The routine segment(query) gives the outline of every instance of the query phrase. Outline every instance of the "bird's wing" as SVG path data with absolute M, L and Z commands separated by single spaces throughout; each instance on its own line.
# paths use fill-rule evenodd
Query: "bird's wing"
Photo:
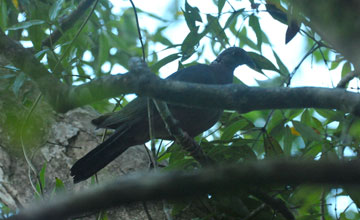
M 115 129 L 120 126 L 124 123 L 128 123 L 132 124 L 144 119 L 147 115 L 147 97 L 138 97 L 129 103 L 123 108 L 120 111 L 106 114 L 95 119 L 91 122 L 99 128 L 110 128 Z M 211 66 L 203 64 L 199 64 L 197 65 L 191 66 L 180 70 L 167 77 L 166 80 L 173 80 L 186 82 L 208 84 L 216 84 L 216 80 L 214 70 Z
M 93 121 L 91 122 L 99 128 L 110 128 L 115 129 L 125 122 L 128 123 L 134 123 L 139 120 L 142 120 L 144 116 L 145 118 L 146 116 L 147 106 L 147 102 L 146 97 L 138 97 L 129 103 L 123 108 L 119 111 L 106 114 L 92 120 Z
M 166 80 L 173 80 L 187 82 L 195 83 L 210 84 L 214 84 L 216 83 L 216 79 L 215 77 L 213 68 L 211 66 L 203 64 L 196 64 L 198 65 L 191 66 L 180 70 L 172 74 L 168 77 L 167 76 Z

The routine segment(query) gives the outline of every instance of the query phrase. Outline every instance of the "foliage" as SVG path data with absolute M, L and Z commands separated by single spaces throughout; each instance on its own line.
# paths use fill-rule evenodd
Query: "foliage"
M 153 71 L 157 73 L 162 67 L 172 62 L 179 62 L 179 69 L 190 62 L 197 62 L 202 56 L 207 44 L 216 55 L 236 38 L 236 46 L 246 47 L 252 50 L 249 54 L 257 65 L 257 71 L 265 75 L 271 71 L 276 76 L 266 81 L 259 81 L 259 86 L 283 87 L 289 85 L 297 69 L 291 72 L 272 47 L 267 35 L 263 30 L 259 19 L 263 13 L 268 13 L 274 20 L 288 26 L 288 30 L 284 35 L 284 42 L 290 42 L 295 35 L 302 34 L 307 40 L 307 45 L 303 45 L 305 49 L 309 49 L 311 56 L 316 63 L 329 65 L 331 69 L 342 67 L 341 78 L 351 71 L 351 64 L 330 48 L 302 21 L 307 19 L 293 15 L 288 0 L 246 1 L 252 6 L 244 8 L 236 8 L 234 3 L 232 11 L 224 11 L 224 6 L 229 1 L 219 0 L 213 2 L 218 8 L 218 14 L 204 14 L 188 2 L 169 19 L 138 9 L 139 15 L 150 17 L 160 24 L 152 33 L 145 26 L 141 28 L 147 62 Z M 61 21 L 78 6 L 78 1 L 49 0 L 37 1 L 18 1 L 0 0 L 0 27 L 12 38 L 32 45 L 37 58 L 56 76 L 70 85 L 76 85 L 111 73 L 118 64 L 126 69 L 130 56 L 142 56 L 134 14 L 132 8 L 124 8 L 120 14 L 111 13 L 112 6 L 110 2 L 101 0 L 82 31 L 78 31 L 85 18 L 73 24 L 71 28 L 65 31 L 60 39 L 49 47 L 42 46 L 43 42 L 55 29 L 59 29 Z M 234 111 L 226 111 L 213 131 L 197 138 L 205 152 L 220 164 L 254 160 L 263 160 L 277 158 L 292 158 L 316 160 L 327 159 L 347 160 L 356 155 L 359 150 L 359 119 L 339 111 L 319 109 L 290 109 L 288 110 L 266 110 L 240 114 Z M 296 213 L 297 219 L 318 219 L 320 215 L 326 219 L 335 219 L 332 211 L 337 204 L 329 204 L 330 199 L 336 195 L 328 187 L 316 187 L 287 185 L 269 187 L 263 190 L 274 197 L 282 200 Z M 201 219 L 226 219 L 246 216 L 263 204 L 260 200 L 243 192 L 239 191 L 230 196 L 208 196 L 192 202 L 202 213 Z M 174 144 L 170 147 L 160 146 L 159 160 L 168 160 L 169 166 L 165 169 L 197 169 L 200 165 L 185 153 L 178 145 Z M 27 76 L 12 66 L 1 66 L 1 70 L 6 69 L 8 73 L 0 75 L 0 91 L 18 98 L 21 90 L 28 80 Z M 170 26 L 184 19 L 189 31 L 181 44 L 174 44 L 171 38 L 166 32 Z M 257 219 L 283 219 L 283 217 L 266 206 L 258 214 Z M 162 58 L 158 58 L 158 51 L 154 51 L 154 45 L 160 45 L 164 50 L 176 48 L 177 52 Z M 114 105 L 106 100 L 92 105 L 101 112 L 109 111 Z M 341 219 L 358 219 L 359 215 L 350 208 L 339 214 Z M 358 193 L 351 189 L 344 189 L 343 195 L 349 195 L 356 205 L 360 206 Z M 173 215 L 187 208 L 190 201 L 174 203 Z M 265 46 L 273 51 L 275 62 L 263 56 L 262 51 Z M 45 164 L 37 188 L 40 195 L 44 180 Z M 57 179 L 55 192 L 63 188 L 62 180 Z M 122 99 L 121 104 L 126 105 L 128 100 Z M 255 33 L 255 40 L 251 36 L 247 33 Z M 29 102 L 34 102 L 34 98 L 29 98 Z M 352 152 L 349 157 L 345 152 Z

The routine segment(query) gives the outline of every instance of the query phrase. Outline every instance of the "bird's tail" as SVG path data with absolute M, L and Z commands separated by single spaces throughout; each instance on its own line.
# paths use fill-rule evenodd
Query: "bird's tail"
M 70 170 L 73 177 L 74 183 L 78 183 L 79 182 L 87 179 L 103 168 L 112 161 L 118 156 L 131 146 L 135 145 L 124 139 L 125 139 L 123 134 L 128 130 L 126 129 L 119 129 L 106 140 L 84 156 L 75 163 Z

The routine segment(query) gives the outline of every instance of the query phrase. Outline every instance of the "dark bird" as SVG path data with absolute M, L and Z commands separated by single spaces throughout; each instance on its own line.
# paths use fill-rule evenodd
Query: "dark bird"
M 73 176 L 75 183 L 85 180 L 90 177 L 103 168 L 130 147 L 136 145 L 145 143 L 150 140 L 147 110 L 147 97 L 138 97 L 129 103 L 118 112 L 106 114 L 91 121 L 99 128 L 108 128 L 115 129 L 115 132 L 106 140 L 75 163 L 71 169 L 71 176 Z M 254 67 L 253 61 L 243 49 L 236 47 L 231 47 L 222 52 L 210 65 L 199 64 L 179 70 L 165 79 L 168 80 L 174 80 L 186 82 L 206 84 L 229 84 L 233 82 L 233 72 L 236 67 L 243 64 Z M 192 137 L 196 136 L 212 127 L 219 119 L 224 110 L 187 107 L 170 104 L 169 108 L 173 115 L 179 122 L 179 126 Z M 166 129 L 163 121 L 158 113 L 155 110 L 152 119 L 155 138 L 173 140 Z

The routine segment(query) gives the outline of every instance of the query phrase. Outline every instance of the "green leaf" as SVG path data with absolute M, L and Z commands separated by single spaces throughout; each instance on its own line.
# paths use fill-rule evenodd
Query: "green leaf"
M 57 18 L 58 14 L 62 7 L 64 0 L 56 0 L 51 7 L 49 11 L 49 17 L 51 21 L 53 21 Z
M 267 130 L 269 134 L 272 130 L 273 129 L 279 125 L 279 124 L 283 124 L 286 120 L 283 115 L 281 110 L 275 110 L 267 126 Z
M 45 186 L 45 175 L 47 163 L 45 162 L 43 165 L 41 170 L 39 174 L 39 180 L 36 185 L 36 188 L 39 195 L 42 195 L 43 194 L 43 190 Z
M 284 151 L 285 155 L 290 156 L 291 154 L 292 147 L 292 143 L 294 138 L 288 125 L 287 124 L 285 128 L 284 141 Z
M 8 19 L 7 6 L 6 1 L 2 0 L 3 1 L 0 1 L 0 28 L 4 30 L 5 29 L 6 29 L 8 23 Z
M 261 51 L 262 39 L 262 34 L 263 34 L 262 32 L 258 18 L 259 17 L 257 17 L 253 15 L 251 15 L 249 19 L 249 25 L 251 26 L 255 33 L 257 38 L 257 47 L 259 51 Z
M 247 32 L 246 28 L 243 28 L 240 32 L 240 33 L 235 32 L 234 34 L 237 35 L 240 40 L 240 44 L 239 46 L 243 48 L 245 45 L 249 46 L 249 47 L 254 49 L 257 50 L 257 46 L 253 41 L 248 38 Z
M 29 21 L 21 22 L 14 25 L 6 29 L 9 30 L 17 30 L 24 29 L 28 28 L 32 26 L 44 24 L 46 22 L 42 20 L 31 20 Z
M 98 60 L 99 66 L 100 66 L 108 60 L 109 54 L 109 46 L 108 42 L 109 42 L 106 32 L 102 32 L 100 35 L 99 43 L 99 47 Z
M 202 21 L 201 17 L 199 13 L 200 13 L 199 9 L 197 7 L 193 7 L 189 5 L 187 1 L 185 3 L 185 11 L 183 11 L 184 16 L 188 27 L 191 32 L 196 31 L 197 31 L 196 21 L 201 22 L 203 22 Z
M 283 11 L 278 8 L 277 7 L 276 5 L 272 4 L 266 4 L 266 9 L 271 16 L 275 19 L 286 25 L 288 24 L 287 19 L 287 14 Z
M 342 78 L 346 76 L 350 71 L 351 73 L 351 64 L 348 62 L 346 62 L 343 66 L 341 73 L 341 76 Z
M 265 157 L 268 158 L 275 158 L 280 156 L 284 154 L 282 149 L 280 145 L 277 141 L 277 140 L 272 137 L 268 135 L 264 135 L 264 141 Z
M 226 127 L 222 135 L 221 136 L 221 140 L 229 140 L 233 137 L 236 132 L 244 128 L 249 124 L 247 120 L 242 119 L 235 122 Z
M 163 22 L 169 22 L 169 20 L 164 19 L 164 18 L 152 13 L 145 11 L 141 10 L 140 8 L 136 8 L 138 13 L 142 13 L 152 18 L 159 20 Z
M 60 179 L 56 177 L 55 180 L 55 190 L 57 191 L 61 191 L 65 189 L 65 186 L 61 179 Z
M 223 29 L 220 25 L 218 21 L 218 18 L 216 18 L 208 14 L 207 15 L 207 19 L 208 23 L 207 28 L 212 35 L 217 38 L 218 41 L 223 45 L 229 44 L 228 43 L 228 39 Z
M 224 29 L 228 28 L 234 21 L 237 21 L 237 17 L 243 13 L 245 9 L 246 8 L 241 8 L 243 9 L 240 9 L 232 13 L 231 15 L 227 20 L 224 26 Z
M 252 52 L 247 52 L 247 53 L 252 59 L 256 65 L 256 67 L 262 70 L 262 69 L 275 71 L 280 73 L 280 70 L 276 68 L 276 66 L 270 61 L 265 57 L 259 54 Z
M 19 91 L 21 87 L 24 83 L 26 79 L 26 76 L 22 71 L 16 78 L 12 86 L 12 90 L 17 98 L 19 94 Z
M 311 141 L 320 141 L 322 140 L 321 136 L 314 131 L 314 129 L 298 121 L 292 121 L 292 123 L 297 131 L 299 132 L 304 140 Z
M 279 67 L 280 73 L 281 75 L 286 76 L 290 74 L 289 70 L 287 68 L 283 63 L 275 51 L 273 49 L 273 53 L 275 57 L 277 63 Z
M 179 58 L 179 53 L 175 53 L 177 54 L 172 54 L 160 60 L 156 63 L 150 67 L 151 71 L 157 73 L 160 68 L 173 61 Z
M 195 32 L 190 32 L 184 40 L 182 44 L 181 49 L 183 56 L 181 60 L 182 61 L 183 61 L 190 57 L 195 51 L 195 46 L 198 45 L 200 40 L 203 36 L 202 34 L 199 34 Z
M 218 9 L 218 14 L 220 14 L 225 4 L 226 0 L 218 0 L 218 5 L 217 3 Z

